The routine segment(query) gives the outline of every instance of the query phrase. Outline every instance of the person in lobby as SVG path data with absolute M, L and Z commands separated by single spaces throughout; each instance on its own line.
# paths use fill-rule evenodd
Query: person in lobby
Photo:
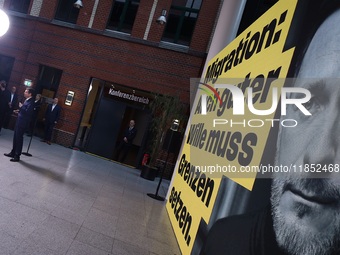
M 9 124 L 14 110 L 18 107 L 18 99 L 17 90 L 16 86 L 13 86 L 10 91 L 6 92 L 10 94 L 9 103 L 8 101 L 8 106 L 5 118 L 3 127 L 7 129 L 8 127 L 9 129 Z
M 1 82 L 0 80 L 0 133 L 1 131 L 1 130 L 4 125 L 5 120 L 7 112 L 8 112 L 9 108 L 10 97 L 10 93 L 7 89 L 6 91 L 6 83 L 3 79 Z
M 295 128 L 280 127 L 278 138 L 275 165 L 304 167 L 301 173 L 281 173 L 275 174 L 272 182 L 270 205 L 264 209 L 257 212 L 223 218 L 215 222 L 210 230 L 200 255 L 238 254 L 285 255 L 333 255 L 340 254 L 340 179 L 339 175 L 340 153 L 340 88 L 339 84 L 340 62 L 340 1 L 331 1 L 337 5 L 329 8 L 330 14 L 318 22 L 319 27 L 314 33 L 302 60 L 294 86 L 309 90 L 312 96 L 308 103 L 304 104 L 312 116 L 307 116 L 303 114 L 293 106 L 287 107 L 287 114 L 282 118 L 291 118 L 297 120 L 298 124 Z M 320 165 L 322 176 L 312 169 Z
M 14 130 L 12 149 L 9 153 L 5 153 L 4 155 L 11 158 L 10 161 L 12 162 L 16 162 L 20 161 L 20 156 L 22 152 L 23 142 L 23 137 L 31 119 L 33 112 L 34 105 L 34 101 L 33 97 L 34 91 L 32 88 L 29 88 L 25 90 L 24 95 L 25 100 L 24 103 L 19 102 L 19 109 L 14 110 L 13 112 L 17 114 L 18 114 Z
M 137 134 L 137 130 L 135 126 L 135 122 L 134 120 L 130 120 L 129 125 L 129 127 L 125 129 L 123 138 L 120 142 L 116 150 L 115 160 L 123 163 L 129 151 L 132 146 L 132 143 Z
M 35 97 L 34 105 L 34 109 L 32 117 L 30 123 L 27 133 L 28 136 L 32 136 L 34 133 L 34 131 L 36 124 L 38 116 L 41 106 L 42 102 L 41 98 L 41 94 L 37 94 Z
M 51 140 L 54 127 L 58 122 L 60 115 L 61 111 L 61 107 L 58 104 L 58 99 L 59 98 L 55 97 L 52 104 L 49 104 L 46 110 L 44 119 L 43 120 L 45 123 L 45 130 L 44 137 L 42 141 L 42 142 L 46 142 L 47 144 L 51 145 Z

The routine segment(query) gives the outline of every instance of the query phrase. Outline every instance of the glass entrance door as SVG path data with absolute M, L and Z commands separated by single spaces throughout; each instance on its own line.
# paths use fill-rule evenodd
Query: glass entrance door
M 137 130 L 137 134 L 128 153 L 126 158 L 123 163 L 134 167 L 138 167 L 143 156 L 146 139 L 148 132 L 148 127 L 151 116 L 145 104 L 136 103 L 134 100 L 128 100 L 115 96 L 121 94 L 113 94 L 111 89 L 113 88 L 120 92 L 124 93 L 130 90 L 134 93 L 136 91 L 127 87 L 119 86 L 114 87 L 111 83 L 96 79 L 92 79 L 89 89 L 86 103 L 74 146 L 82 150 L 111 160 L 115 160 L 117 146 L 123 138 L 125 131 L 129 124 L 130 120 L 135 120 Z M 147 101 L 147 93 L 143 92 L 144 99 Z M 137 92 L 136 96 L 142 97 Z
M 116 147 L 116 142 L 119 131 L 121 125 L 122 115 L 125 111 L 125 105 L 120 102 L 115 101 L 104 98 L 102 98 L 99 104 L 95 119 L 93 125 L 89 134 L 89 138 L 86 147 L 86 151 L 94 154 L 100 156 L 111 159 L 114 151 Z

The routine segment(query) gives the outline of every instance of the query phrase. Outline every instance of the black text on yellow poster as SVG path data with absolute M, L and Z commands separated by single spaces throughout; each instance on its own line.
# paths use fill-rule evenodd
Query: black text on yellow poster
M 175 169 L 173 182 L 169 192 L 169 198 L 166 206 L 179 244 L 183 254 L 190 254 L 201 219 L 208 222 L 215 201 L 222 176 L 226 176 L 247 189 L 252 189 L 256 173 L 248 173 L 244 176 L 239 171 L 247 166 L 256 166 L 260 163 L 269 132 L 272 127 L 275 111 L 277 105 L 273 104 L 273 94 L 279 99 L 279 92 L 284 84 L 284 79 L 287 75 L 294 49 L 283 50 L 294 12 L 296 4 L 295 0 L 280 1 L 261 17 L 211 60 L 208 65 L 207 72 L 199 85 L 184 140 L 184 144 L 178 158 Z M 234 94 L 230 90 L 225 88 L 232 84 L 243 98 L 244 105 L 235 105 Z M 269 114 L 263 115 L 257 114 L 269 110 Z

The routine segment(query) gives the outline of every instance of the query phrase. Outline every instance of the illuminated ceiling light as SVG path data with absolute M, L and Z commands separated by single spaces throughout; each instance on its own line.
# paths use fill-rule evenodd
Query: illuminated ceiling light
M 0 37 L 2 36 L 8 31 L 10 22 L 9 21 L 8 15 L 2 10 L 0 8 Z

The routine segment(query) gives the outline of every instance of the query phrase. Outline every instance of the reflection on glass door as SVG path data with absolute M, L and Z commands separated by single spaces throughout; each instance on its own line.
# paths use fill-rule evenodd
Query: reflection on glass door
M 80 148 L 78 149 L 84 150 L 88 140 L 88 136 L 91 129 L 92 124 L 93 124 L 95 113 L 97 109 L 103 84 L 97 79 L 92 79 L 88 92 L 87 99 L 84 112 L 83 115 L 80 126 L 74 146 Z

